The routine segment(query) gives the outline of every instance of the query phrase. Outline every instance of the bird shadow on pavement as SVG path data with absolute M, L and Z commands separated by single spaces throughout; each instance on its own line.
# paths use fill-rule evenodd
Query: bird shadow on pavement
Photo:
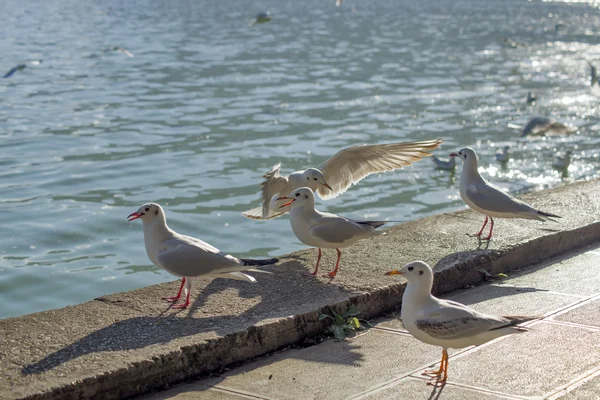
M 87 334 L 74 342 L 65 345 L 65 338 L 80 337 L 86 326 L 65 326 L 65 331 L 55 337 L 53 341 L 64 341 L 43 348 L 54 349 L 61 348 L 37 361 L 28 364 L 22 368 L 22 374 L 38 374 L 88 354 L 125 351 L 156 345 L 165 345 L 174 340 L 200 334 L 194 341 L 210 340 L 245 330 L 263 320 L 290 316 L 317 310 L 324 304 L 331 304 L 348 298 L 350 294 L 338 286 L 328 284 L 323 280 L 301 274 L 306 273 L 306 264 L 296 260 L 286 260 L 278 265 L 264 268 L 273 274 L 252 273 L 258 282 L 254 284 L 249 282 L 226 279 L 211 279 L 198 295 L 198 288 L 193 295 L 195 299 L 189 309 L 172 313 L 168 312 L 171 306 L 157 297 L 157 289 L 164 293 L 164 285 L 145 288 L 97 299 L 111 304 L 118 315 L 118 305 L 127 308 L 126 315 L 141 314 L 135 317 L 122 319 Z M 179 286 L 180 282 L 172 282 L 173 289 Z

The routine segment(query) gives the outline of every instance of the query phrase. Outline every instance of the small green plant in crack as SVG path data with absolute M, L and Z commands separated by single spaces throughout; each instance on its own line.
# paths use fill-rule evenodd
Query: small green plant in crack
M 321 313 L 318 319 L 321 321 L 327 318 L 331 319 L 332 323 L 331 325 L 327 326 L 327 330 L 333 334 L 335 340 L 340 341 L 344 340 L 347 335 L 355 331 L 361 331 L 373 327 L 368 321 L 356 318 L 360 312 L 353 307 L 352 307 L 342 314 L 339 314 L 332 310 L 332 315 Z

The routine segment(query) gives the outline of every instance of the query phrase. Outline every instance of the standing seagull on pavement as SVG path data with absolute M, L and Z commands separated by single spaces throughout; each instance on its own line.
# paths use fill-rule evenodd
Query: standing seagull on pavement
M 425 343 L 442 347 L 443 351 L 439 369 L 435 371 L 426 371 L 422 374 L 431 376 L 431 381 L 427 383 L 436 386 L 446 384 L 448 368 L 448 348 L 461 348 L 482 344 L 505 335 L 527 331 L 527 329 L 516 325 L 541 317 L 539 316 L 524 317 L 518 316 L 499 316 L 481 313 L 460 303 L 436 298 L 431 293 L 433 281 L 433 271 L 424 261 L 415 261 L 405 265 L 402 269 L 390 271 L 386 275 L 400 275 L 408 280 L 407 286 L 402 299 L 401 321 L 408 332 L 417 339 Z
M 486 216 L 484 223 L 480 231 L 473 236 L 481 237 L 483 230 L 487 224 L 489 216 L 491 223 L 489 234 L 484 240 L 491 240 L 494 223 L 493 217 L 504 218 L 513 218 L 534 219 L 542 221 L 552 220 L 550 217 L 560 218 L 560 216 L 537 210 L 522 201 L 515 198 L 486 181 L 479 173 L 477 167 L 477 156 L 474 150 L 470 148 L 463 148 L 457 153 L 451 153 L 450 157 L 460 157 L 463 161 L 463 166 L 460 178 L 460 194 L 462 199 L 470 208 L 483 214 Z
M 277 199 L 287 201 L 282 207 L 291 205 L 290 221 L 293 232 L 299 240 L 308 245 L 318 248 L 318 256 L 316 266 L 312 275 L 317 275 L 321 256 L 321 248 L 335 248 L 338 255 L 334 270 L 326 275 L 330 278 L 334 278 L 338 271 L 341 254 L 340 248 L 348 247 L 362 239 L 384 234 L 386 233 L 374 230 L 390 221 L 355 221 L 335 214 L 319 212 L 315 207 L 315 200 L 313 192 L 309 187 L 303 187 L 294 191 L 287 196 Z
M 176 296 L 163 299 L 175 303 L 181 296 L 184 285 L 186 289 L 186 298 L 185 303 L 172 306 L 178 309 L 186 308 L 190 303 L 191 286 L 191 278 L 199 276 L 209 276 L 256 282 L 255 278 L 243 273 L 243 271 L 266 272 L 251 267 L 277 263 L 278 259 L 258 260 L 241 259 L 224 253 L 202 240 L 192 237 L 178 234 L 167 226 L 165 213 L 161 206 L 155 203 L 148 203 L 143 205 L 135 212 L 128 216 L 128 222 L 140 218 L 143 224 L 144 239 L 147 255 L 155 265 L 177 276 L 182 277 L 182 283 Z
M 407 166 L 424 158 L 432 155 L 426 151 L 436 149 L 442 144 L 442 139 L 424 141 L 371 145 L 361 145 L 349 147 L 341 150 L 322 164 L 317 168 L 309 168 L 305 170 L 293 172 L 287 176 L 280 176 L 280 162 L 262 177 L 266 178 L 262 183 L 262 205 L 241 214 L 246 218 L 263 220 L 275 218 L 287 212 L 290 208 L 283 208 L 277 203 L 276 198 L 286 195 L 292 191 L 301 187 L 308 187 L 319 195 L 323 200 L 334 198 L 343 193 L 353 184 L 357 183 L 372 173 L 390 171 Z

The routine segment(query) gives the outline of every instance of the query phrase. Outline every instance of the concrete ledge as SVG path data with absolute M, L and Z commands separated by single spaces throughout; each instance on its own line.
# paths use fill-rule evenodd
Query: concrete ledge
M 564 216 L 560 224 L 521 220 L 497 220 L 496 229 L 497 239 L 486 248 L 478 248 L 478 241 L 464 235 L 478 230 L 484 217 L 469 211 L 443 214 L 401 224 L 388 230 L 388 235 L 362 242 L 344 252 L 339 275 L 331 284 L 327 278 L 300 276 L 314 265 L 317 251 L 310 250 L 292 253 L 271 269 L 275 274 L 257 276 L 258 285 L 228 280 L 196 279 L 193 306 L 182 313 L 169 309 L 159 298 L 176 291 L 178 284 L 174 282 L 107 296 L 79 305 L 0 321 L 0 397 L 36 399 L 117 398 L 136 395 L 232 364 L 254 358 L 301 341 L 322 331 L 326 322 L 317 320 L 320 310 L 329 307 L 342 311 L 352 305 L 360 309 L 362 318 L 371 318 L 399 309 L 404 285 L 399 280 L 384 276 L 384 272 L 415 259 L 422 259 L 436 266 L 434 291 L 439 294 L 485 281 L 487 273 L 495 274 L 525 267 L 592 244 L 600 243 L 600 180 L 573 184 L 524 196 L 527 201 L 544 210 Z M 325 251 L 321 266 L 326 272 L 333 266 L 335 251 Z

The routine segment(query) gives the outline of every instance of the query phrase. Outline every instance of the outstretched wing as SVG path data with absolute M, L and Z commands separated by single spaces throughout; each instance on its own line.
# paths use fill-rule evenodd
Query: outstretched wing
M 243 216 L 249 219 L 258 220 L 267 220 L 276 218 L 284 214 L 284 212 L 275 212 L 271 209 L 269 215 L 266 217 L 263 216 L 263 208 L 264 207 L 260 206 L 249 210 L 242 213 L 242 217 Z
M 425 141 L 355 146 L 343 149 L 327 160 L 318 168 L 324 175 L 325 180 L 332 188 L 331 192 L 326 187 L 318 188 L 317 192 L 322 199 L 334 198 L 343 193 L 353 184 L 355 184 L 372 173 L 389 171 L 411 165 L 413 163 L 431 155 L 428 151 L 438 148 L 442 142 L 442 139 Z
M 288 180 L 287 178 L 280 175 L 280 171 L 281 163 L 277 163 L 270 171 L 263 175 L 265 179 L 261 184 L 262 190 L 262 218 L 268 219 L 270 215 L 270 203 L 273 196 L 277 194 L 284 196 L 289 193 L 279 193 L 286 187 Z

